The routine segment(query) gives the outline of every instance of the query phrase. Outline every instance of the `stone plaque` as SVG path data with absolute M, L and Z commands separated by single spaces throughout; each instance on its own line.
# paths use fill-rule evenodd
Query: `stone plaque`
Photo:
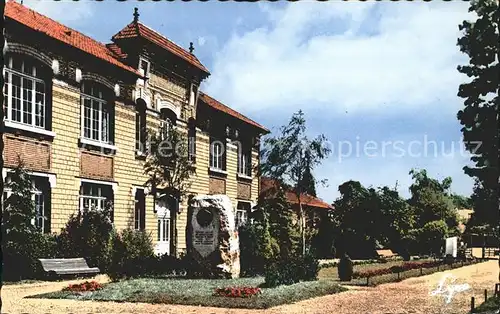
M 190 199 L 188 208 L 187 247 L 188 255 L 192 256 L 205 272 L 207 278 L 235 278 L 239 277 L 240 271 L 240 262 L 239 239 L 235 224 L 235 212 L 230 198 L 226 195 L 200 195 Z
M 218 240 L 218 228 L 219 230 L 218 216 L 214 208 L 195 208 L 193 212 L 192 218 L 193 234 L 193 247 L 202 257 L 206 257 L 212 253 L 217 248 Z

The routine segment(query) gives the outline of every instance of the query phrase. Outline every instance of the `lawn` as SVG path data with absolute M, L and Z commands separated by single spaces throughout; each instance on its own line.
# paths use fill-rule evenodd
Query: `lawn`
M 421 271 L 417 269 L 400 272 L 399 275 L 395 273 L 382 275 L 371 277 L 367 280 L 367 278 L 357 278 L 347 282 L 339 282 L 337 267 L 330 267 L 322 268 L 319 273 L 319 277 L 336 281 L 342 284 L 357 286 L 375 286 L 380 284 L 394 282 L 413 277 L 417 277 L 423 275 L 428 275 L 440 271 L 448 270 L 454 268 L 461 267 L 462 263 L 456 263 L 452 266 L 446 265 L 441 265 L 440 267 L 424 268 Z M 395 262 L 380 263 L 374 264 L 354 265 L 353 269 L 358 272 L 363 271 L 379 269 L 402 265 L 405 261 L 393 261 Z M 470 265 L 471 261 L 463 264 L 463 266 Z M 428 261 L 432 261 L 432 259 L 427 260 L 419 260 L 419 262 Z
M 500 309 L 500 298 L 498 297 L 491 297 L 489 299 L 474 310 L 474 313 L 479 313 L 477 314 L 484 313 L 494 313 L 494 311 Z
M 214 296 L 214 289 L 225 287 L 257 287 L 265 281 L 261 276 L 256 278 L 245 278 L 228 280 L 182 279 L 136 279 L 114 282 L 104 285 L 103 289 L 93 292 L 75 293 L 59 291 L 30 297 L 37 298 L 59 298 L 85 300 L 116 301 L 176 304 L 233 308 L 244 308 L 263 309 L 284 304 L 288 304 L 315 297 L 337 293 L 347 290 L 331 279 L 321 279 L 317 281 L 302 282 L 288 286 L 282 286 L 274 288 L 262 288 L 262 294 L 248 298 L 234 298 Z

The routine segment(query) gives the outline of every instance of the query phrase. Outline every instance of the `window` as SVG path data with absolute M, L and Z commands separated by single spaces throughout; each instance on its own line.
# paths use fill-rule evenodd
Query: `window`
M 244 175 L 250 177 L 251 177 L 251 151 L 247 146 L 242 143 L 241 142 L 238 146 L 238 174 Z
M 188 135 L 188 160 L 194 163 L 196 162 L 196 127 L 195 125 L 191 125 L 189 126 Z
M 101 210 L 105 209 L 106 203 L 108 201 L 113 201 L 113 196 L 112 187 L 108 185 L 91 183 L 87 182 L 82 182 L 80 190 L 80 210 L 85 209 L 97 210 Z
M 160 242 L 167 242 L 169 241 L 170 227 L 170 219 L 168 218 L 161 218 L 159 219 L 158 220 L 158 225 L 157 232 L 158 230 L 157 237 L 157 241 Z
M 83 106 L 82 110 L 83 112 L 82 116 L 83 120 L 82 124 L 83 128 L 82 133 L 83 138 L 98 142 L 109 144 L 113 143 L 111 132 L 112 117 L 111 112 L 113 108 L 106 99 L 110 92 L 103 87 L 97 84 L 93 84 L 89 82 L 82 83 L 82 98 Z
M 211 138 L 210 151 L 210 168 L 218 170 L 225 171 L 226 167 L 225 162 L 225 146 L 223 142 L 214 138 Z
M 147 128 L 146 125 L 146 105 L 138 102 L 137 106 L 136 119 L 136 151 L 141 153 L 145 153 L 146 151 Z
M 143 189 L 137 189 L 135 195 L 135 216 L 134 214 L 135 228 L 137 230 L 141 230 L 141 231 L 145 230 L 145 194 Z
M 149 77 L 150 65 L 149 61 L 146 60 L 141 58 L 139 64 L 139 72 L 145 76 L 145 77 Z
M 251 203 L 239 201 L 237 205 L 236 215 L 235 219 L 236 223 L 236 227 L 238 228 L 243 225 L 245 225 L 248 221 L 248 215 L 250 211 L 251 207 Z
M 6 105 L 6 120 L 23 124 L 37 128 L 46 129 L 46 121 L 47 111 L 46 107 L 47 95 L 46 86 L 43 77 L 43 69 L 35 62 L 28 58 L 22 58 L 19 56 L 12 56 L 7 58 L 7 63 L 4 69 L 4 78 L 5 76 L 4 90 Z
M 31 180 L 32 182 L 32 193 L 31 198 L 33 202 L 35 211 L 35 216 L 30 222 L 42 233 L 50 233 L 50 197 L 51 193 L 47 178 L 42 177 L 32 176 Z M 12 195 L 12 191 L 8 188 L 4 188 L 3 200 L 4 204 L 7 199 Z M 8 182 L 9 178 L 5 181 Z

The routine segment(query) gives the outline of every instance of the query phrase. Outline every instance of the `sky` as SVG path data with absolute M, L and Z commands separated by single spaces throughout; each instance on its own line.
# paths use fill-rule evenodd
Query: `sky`
M 187 49 L 190 41 L 194 43 L 195 54 L 212 74 L 201 86 L 205 92 L 267 127 L 274 135 L 300 108 L 305 114 L 308 136 L 326 135 L 332 153 L 314 172 L 317 179 L 327 179 L 327 185 L 317 187 L 318 195 L 329 203 L 339 197 L 338 186 L 347 180 L 356 180 L 368 187 L 388 186 L 397 188 L 403 197 L 408 197 L 412 180 L 408 173 L 412 168 L 427 169 L 429 175 L 441 180 L 448 176 L 452 178 L 452 192 L 467 195 L 472 193 L 473 180 L 464 174 L 462 168 L 471 162 L 461 143 L 460 124 L 455 115 L 463 106 L 463 100 L 457 96 L 458 86 L 468 80 L 455 69 L 469 62 L 456 45 L 460 33 L 458 26 L 463 20 L 475 18 L 468 11 L 468 1 L 436 2 L 315 2 L 311 1 L 251 3 L 231 2 L 156 2 L 78 1 L 24 0 L 24 4 L 101 42 L 110 42 L 110 37 L 133 20 L 133 7 L 139 7 L 140 21 Z

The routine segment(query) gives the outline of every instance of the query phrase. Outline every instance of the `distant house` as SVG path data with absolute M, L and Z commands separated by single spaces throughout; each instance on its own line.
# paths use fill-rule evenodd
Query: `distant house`
M 308 193 L 302 193 L 300 197 L 300 201 L 306 214 L 307 219 L 306 220 L 307 227 L 316 227 L 319 219 L 325 214 L 334 209 L 334 207 L 321 199 L 307 194 Z M 259 197 L 264 198 L 273 197 L 276 193 L 279 186 L 275 180 L 265 177 L 260 177 L 260 192 Z M 285 196 L 288 201 L 296 212 L 298 215 L 299 207 L 299 199 L 295 193 L 290 189 L 285 189 Z

